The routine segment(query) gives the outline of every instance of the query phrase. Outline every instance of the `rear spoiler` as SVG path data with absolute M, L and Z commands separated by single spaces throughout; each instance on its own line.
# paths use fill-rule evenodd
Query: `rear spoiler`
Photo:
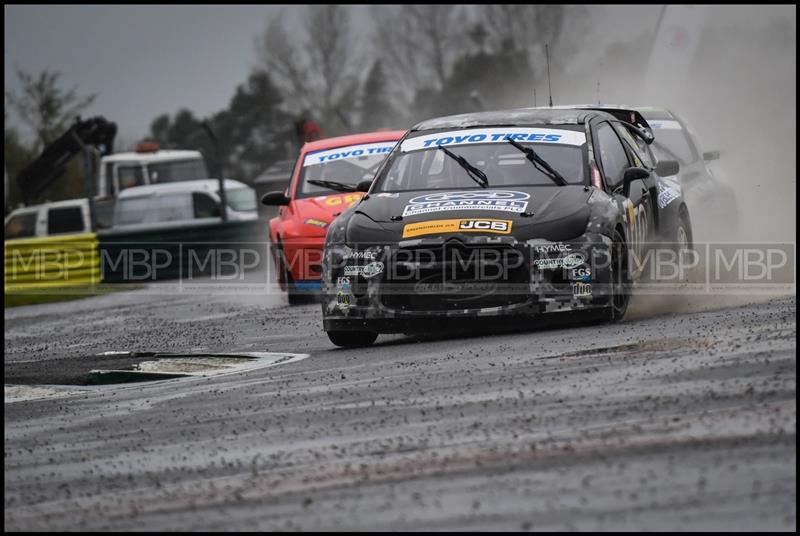
M 643 135 L 643 139 L 649 144 L 653 142 L 655 137 L 651 127 L 640 112 L 632 109 L 605 107 L 600 105 L 596 106 L 582 106 L 579 108 L 605 112 L 613 116 L 618 120 L 638 128 Z
M 640 112 L 634 109 L 615 106 L 591 105 L 560 105 L 552 108 L 563 109 L 577 109 L 599 111 L 607 113 L 611 115 L 616 119 L 633 127 L 640 131 L 643 139 L 649 144 L 653 142 L 655 137 L 651 127 Z

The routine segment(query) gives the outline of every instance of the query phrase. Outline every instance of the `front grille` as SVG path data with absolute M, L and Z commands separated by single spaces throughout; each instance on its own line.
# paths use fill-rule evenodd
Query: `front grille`
M 406 311 L 440 311 L 488 308 L 513 305 L 526 301 L 529 295 L 530 272 L 524 254 L 513 246 L 503 245 L 478 245 L 472 246 L 458 242 L 452 241 L 442 245 L 428 247 L 406 248 L 395 251 L 389 259 L 381 287 L 381 301 L 388 308 Z

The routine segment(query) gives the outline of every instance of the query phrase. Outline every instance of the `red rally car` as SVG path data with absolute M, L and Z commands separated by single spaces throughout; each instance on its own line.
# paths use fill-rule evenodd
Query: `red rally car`
M 325 237 L 329 224 L 342 212 L 360 200 L 368 189 L 367 181 L 371 182 L 376 172 L 396 143 L 404 135 L 405 131 L 382 131 L 331 138 L 305 143 L 295 164 L 290 184 L 285 192 L 269 192 L 262 197 L 262 205 L 279 206 L 279 215 L 269 221 L 269 232 L 272 245 L 271 249 L 280 288 L 287 291 L 290 304 L 300 303 L 321 290 L 322 255 Z

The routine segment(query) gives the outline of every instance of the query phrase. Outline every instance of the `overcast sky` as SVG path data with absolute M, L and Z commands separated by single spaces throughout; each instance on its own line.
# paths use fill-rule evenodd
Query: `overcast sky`
M 77 86 L 81 93 L 99 93 L 94 105 L 85 112 L 86 116 L 101 114 L 118 123 L 120 130 L 119 141 L 127 144 L 146 134 L 153 119 L 161 113 L 174 113 L 183 106 L 202 116 L 211 114 L 227 106 L 236 86 L 244 81 L 256 62 L 253 40 L 266 27 L 268 19 L 283 9 L 290 15 L 297 15 L 298 6 L 5 6 L 5 59 L 4 70 L 6 89 L 18 89 L 15 65 L 35 74 L 45 68 L 61 72 L 64 87 Z M 363 43 L 368 34 L 369 6 L 351 6 L 350 10 Z M 633 13 L 657 13 L 658 6 L 644 6 Z
M 255 61 L 253 42 L 255 36 L 265 28 L 268 18 L 280 10 L 280 6 L 5 6 L 5 57 L 4 72 L 7 88 L 18 88 L 14 67 L 18 66 L 29 72 L 38 72 L 44 68 L 60 71 L 65 87 L 77 86 L 82 93 L 98 93 L 98 98 L 86 115 L 102 114 L 119 124 L 123 140 L 138 137 L 146 133 L 153 118 L 163 112 L 173 113 L 184 106 L 202 116 L 225 108 L 236 86 L 244 81 Z
M 4 7 L 5 53 L 4 72 L 6 89 L 17 90 L 16 66 L 32 73 L 47 69 L 61 72 L 64 87 L 77 86 L 80 94 L 98 93 L 97 100 L 84 116 L 101 114 L 119 124 L 121 144 L 129 144 L 147 133 L 151 121 L 161 113 L 174 113 L 184 106 L 202 117 L 226 107 L 237 85 L 243 82 L 256 62 L 253 41 L 266 27 L 268 19 L 283 9 L 294 15 L 301 8 L 294 6 L 91 6 L 8 6 Z M 660 5 L 593 8 L 591 26 L 598 50 L 612 41 L 636 35 L 637 28 L 655 27 Z M 362 45 L 368 45 L 369 27 L 369 7 L 350 6 Z M 762 10 L 757 6 L 748 8 L 719 8 L 719 12 L 745 12 L 749 18 Z

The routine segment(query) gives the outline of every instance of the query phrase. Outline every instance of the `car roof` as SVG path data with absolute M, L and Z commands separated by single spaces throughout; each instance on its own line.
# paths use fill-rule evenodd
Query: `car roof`
M 218 192 L 219 181 L 216 179 L 204 179 L 200 180 L 184 181 L 151 185 L 138 186 L 127 188 L 121 191 L 119 195 L 119 199 L 156 195 L 162 195 L 174 193 L 188 193 L 201 191 Z M 230 190 L 242 188 L 250 188 L 246 184 L 230 179 L 225 179 L 225 186 L 226 190 Z
M 366 143 L 390 141 L 398 141 L 405 135 L 405 131 L 395 130 L 385 130 L 365 133 L 341 136 L 322 139 L 304 144 L 302 148 L 302 152 L 307 153 L 328 149 Z
M 585 110 L 566 107 L 564 108 L 522 108 L 461 114 L 430 119 L 417 124 L 410 130 L 415 131 L 422 131 L 446 128 L 463 128 L 483 126 L 522 126 L 545 125 L 574 125 L 583 124 L 590 118 L 604 113 L 593 110 Z
M 73 199 L 49 202 L 21 207 L 15 209 L 10 212 L 8 216 L 18 213 L 30 212 L 37 211 L 43 208 L 59 208 L 84 205 L 88 203 L 88 198 L 76 198 L 78 199 Z
M 103 162 L 146 162 L 144 163 L 185 159 L 195 159 L 202 156 L 201 152 L 194 150 L 160 150 L 152 152 L 130 152 L 118 153 L 103 157 Z

